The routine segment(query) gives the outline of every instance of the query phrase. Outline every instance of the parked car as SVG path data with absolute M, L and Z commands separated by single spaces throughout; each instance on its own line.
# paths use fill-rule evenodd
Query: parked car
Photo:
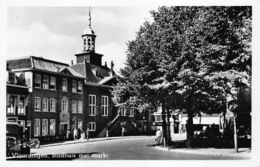
M 7 122 L 6 125 L 6 156 L 11 156 L 17 154 L 30 154 L 30 148 L 26 140 L 23 140 L 23 133 L 19 125 L 19 124 L 12 122 Z

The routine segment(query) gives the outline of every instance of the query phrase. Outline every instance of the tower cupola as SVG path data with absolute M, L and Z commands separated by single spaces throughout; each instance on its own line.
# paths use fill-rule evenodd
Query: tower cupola
M 83 52 L 95 52 L 95 40 L 96 36 L 92 28 L 91 27 L 91 12 L 89 7 L 89 22 L 88 26 L 84 31 L 83 36 L 82 34 L 83 42 Z

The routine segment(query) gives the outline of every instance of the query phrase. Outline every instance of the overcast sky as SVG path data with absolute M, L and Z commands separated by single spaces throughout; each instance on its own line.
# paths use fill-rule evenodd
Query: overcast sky
M 83 52 L 83 44 L 81 36 L 88 25 L 88 18 L 89 6 L 84 7 L 7 7 L 7 57 L 10 58 L 28 56 L 32 55 L 41 57 L 70 64 L 71 60 L 76 61 L 74 54 Z M 106 61 L 110 67 L 110 61 L 114 61 L 116 70 L 123 67 L 126 59 L 127 41 L 135 39 L 136 33 L 142 24 L 147 20 L 152 21 L 152 18 L 150 12 L 152 9 L 157 10 L 158 6 L 144 7 L 100 7 L 91 6 L 91 26 L 97 36 L 96 39 L 96 52 L 104 55 L 103 58 L 103 65 Z

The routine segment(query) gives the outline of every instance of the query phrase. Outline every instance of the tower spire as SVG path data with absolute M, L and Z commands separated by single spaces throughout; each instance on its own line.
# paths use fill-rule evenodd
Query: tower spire
M 91 7 L 89 5 L 89 25 L 88 25 L 91 29 Z

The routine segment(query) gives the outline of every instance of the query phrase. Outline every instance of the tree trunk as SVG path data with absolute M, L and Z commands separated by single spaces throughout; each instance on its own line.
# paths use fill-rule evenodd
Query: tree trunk
M 191 146 L 191 142 L 194 137 L 193 121 L 193 115 L 191 111 L 192 110 L 187 110 L 188 115 L 187 128 L 187 147 L 190 148 Z
M 163 96 L 161 97 L 162 109 L 162 117 L 163 123 L 162 121 L 163 135 L 163 142 L 168 141 L 166 140 L 165 140 L 167 136 L 166 129 L 166 121 L 165 117 L 166 119 L 165 114 L 165 100 Z M 168 145 L 168 143 L 164 143 L 164 145 Z
M 187 109 L 188 119 L 186 127 L 187 125 L 187 147 L 190 148 L 191 146 L 192 139 L 194 138 L 194 134 L 193 121 L 193 115 L 191 107 L 192 106 L 191 101 L 192 103 L 191 99 L 191 95 L 188 99 Z
M 168 134 L 167 139 L 167 143 L 169 146 L 171 141 L 170 138 L 171 135 L 170 130 L 170 124 L 171 126 L 170 121 L 170 117 L 169 108 L 167 108 L 167 124 L 168 122 L 167 127 L 167 134 Z

